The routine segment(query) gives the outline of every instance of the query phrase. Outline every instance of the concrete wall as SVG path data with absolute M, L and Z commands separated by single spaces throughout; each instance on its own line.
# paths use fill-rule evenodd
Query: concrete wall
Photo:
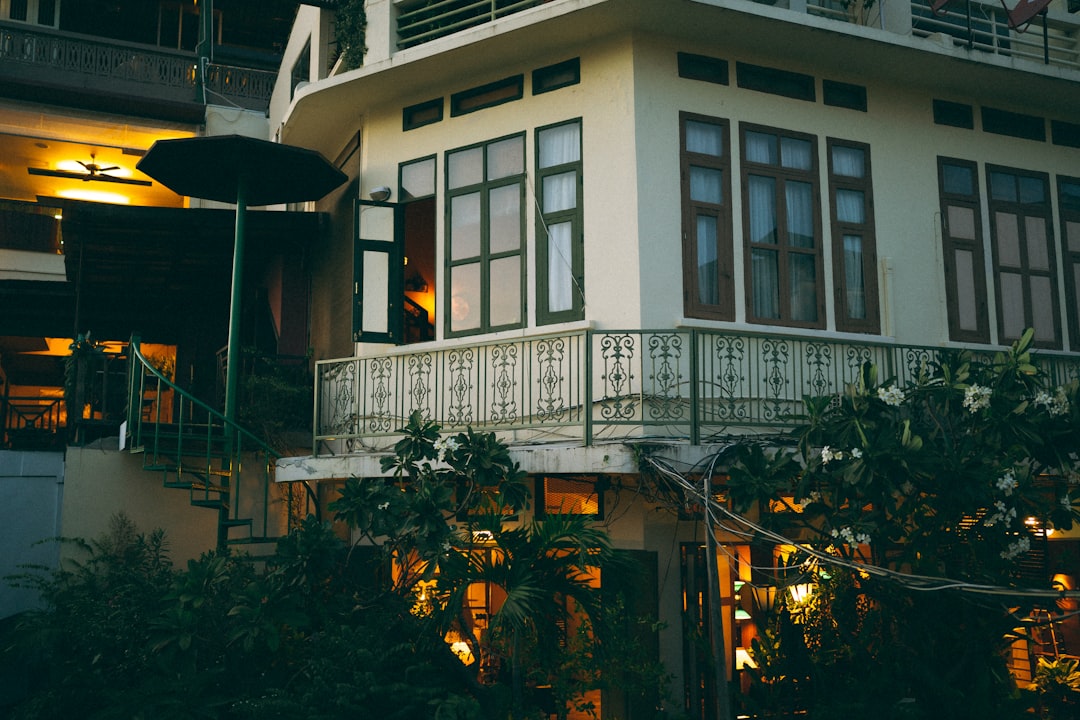
M 28 452 L 0 451 L 0 496 L 5 500 L 0 507 L 0 619 L 37 606 L 37 595 L 30 590 L 11 587 L 3 577 L 22 572 L 21 565 L 34 565 L 54 568 L 58 565 L 60 548 L 58 543 L 48 541 L 61 535 L 61 506 L 64 493 L 64 454 L 56 452 Z

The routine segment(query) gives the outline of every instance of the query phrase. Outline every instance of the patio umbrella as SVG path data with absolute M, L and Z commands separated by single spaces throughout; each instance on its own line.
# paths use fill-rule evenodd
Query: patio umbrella
M 236 204 L 236 218 L 226 376 L 225 418 L 235 423 L 237 381 L 239 369 L 239 328 L 244 242 L 244 219 L 247 207 L 318 200 L 347 180 L 347 176 L 315 151 L 239 135 L 222 135 L 163 140 L 156 141 L 137 164 L 138 169 L 180 195 Z

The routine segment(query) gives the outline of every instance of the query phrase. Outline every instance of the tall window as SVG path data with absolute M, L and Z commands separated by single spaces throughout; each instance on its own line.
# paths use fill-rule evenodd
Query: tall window
M 1080 349 L 1080 178 L 1058 177 L 1058 190 L 1067 304 L 1072 350 Z
M 436 291 L 436 199 L 435 192 L 436 158 L 432 156 L 402 164 L 399 171 L 399 202 L 404 204 L 403 217 L 404 223 L 403 292 L 404 324 L 403 343 L 433 340 L 435 336 L 434 326 Z
M 1061 337 L 1056 280 L 1056 260 L 1054 251 L 1048 178 L 1045 174 L 988 166 L 987 171 L 992 253 L 998 316 L 999 343 L 1010 343 L 1020 337 L 1026 328 L 1033 327 L 1035 344 L 1047 347 L 1061 347 Z
M 827 142 L 828 152 L 830 197 L 832 224 L 836 324 L 837 330 L 857 332 L 878 333 L 879 319 L 875 244 L 870 167 L 870 150 L 866 145 L 830 139 Z
M 687 316 L 724 320 L 734 320 L 733 252 L 731 238 L 730 187 L 730 162 L 728 146 L 728 125 L 726 121 L 683 113 L 681 117 L 681 149 L 682 221 L 684 282 L 684 311 Z
M 939 189 L 940 193 L 946 293 L 950 338 L 956 341 L 989 342 L 989 332 L 979 198 L 975 163 L 947 158 L 939 158 Z
M 447 335 L 466 335 L 521 326 L 524 317 L 522 248 L 524 233 L 524 135 L 518 135 L 448 152 L 446 161 L 447 187 L 447 271 L 449 290 L 446 300 Z
M 537 232 L 537 306 L 538 320 L 541 324 L 581 319 L 584 315 L 582 197 L 581 128 L 580 119 L 537 130 L 536 138 L 538 202 L 540 210 Z
M 747 315 L 749 321 L 817 328 L 824 327 L 824 308 L 822 284 L 822 258 L 816 152 L 816 142 L 813 136 L 753 126 L 742 126 L 743 183 L 747 268 Z

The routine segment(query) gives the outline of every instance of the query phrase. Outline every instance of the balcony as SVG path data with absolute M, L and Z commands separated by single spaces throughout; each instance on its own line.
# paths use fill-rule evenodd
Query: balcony
M 196 71 L 198 60 L 194 53 L 152 47 L 119 41 L 105 40 L 32 26 L 0 22 L 0 84 L 6 94 L 30 100 L 53 102 L 60 96 L 67 105 L 96 105 L 87 109 L 120 111 L 168 119 L 201 121 L 204 110 L 197 96 Z M 210 95 L 227 104 L 263 111 L 267 109 L 276 73 L 210 64 L 207 73 L 207 86 Z
M 883 380 L 892 377 L 903 385 L 939 356 L 943 349 L 892 344 L 681 329 L 677 330 L 588 331 L 420 351 L 404 350 L 377 356 L 318 362 L 316 370 L 315 454 L 344 454 L 387 447 L 413 411 L 419 411 L 451 431 L 472 428 L 512 433 L 511 442 L 568 442 L 586 445 L 610 440 L 651 439 L 709 442 L 731 433 L 791 427 L 802 410 L 803 396 L 838 393 L 855 380 L 863 363 L 875 363 Z M 1057 385 L 1080 377 L 1080 357 L 1043 355 L 1037 360 Z
M 399 0 L 397 25 L 398 33 L 398 49 L 403 49 L 417 45 L 518 12 L 540 5 L 551 0 Z

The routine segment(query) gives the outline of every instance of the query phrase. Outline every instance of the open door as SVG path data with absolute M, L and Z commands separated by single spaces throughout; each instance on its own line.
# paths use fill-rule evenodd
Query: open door
M 354 342 L 366 342 L 402 344 L 404 336 L 403 309 L 405 260 L 404 247 L 404 208 L 401 204 L 357 199 L 355 209 L 354 287 L 353 336 Z

